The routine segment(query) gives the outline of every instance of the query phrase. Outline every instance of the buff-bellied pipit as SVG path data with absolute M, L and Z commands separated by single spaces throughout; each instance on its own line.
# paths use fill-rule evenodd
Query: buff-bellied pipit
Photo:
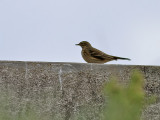
M 83 41 L 78 44 L 75 44 L 81 46 L 82 48 L 82 49 L 81 53 L 84 60 L 89 63 L 104 63 L 114 60 L 122 59 L 123 60 L 130 60 L 129 58 L 125 58 L 114 56 L 109 55 L 97 49 L 92 47 L 90 43 L 86 41 Z

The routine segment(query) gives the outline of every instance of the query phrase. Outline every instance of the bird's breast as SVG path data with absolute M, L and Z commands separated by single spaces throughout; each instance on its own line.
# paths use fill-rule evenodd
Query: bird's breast
M 86 50 L 82 50 L 81 52 L 83 59 L 87 62 L 91 61 L 89 60 L 90 58 L 90 56 Z

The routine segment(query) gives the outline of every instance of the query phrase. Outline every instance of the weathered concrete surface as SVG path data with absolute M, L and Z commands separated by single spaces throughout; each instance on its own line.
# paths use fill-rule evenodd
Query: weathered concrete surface
M 105 81 L 109 81 L 110 76 L 113 75 L 118 77 L 121 84 L 127 84 L 129 82 L 130 74 L 133 69 L 138 69 L 144 74 L 145 80 L 145 90 L 148 95 L 155 94 L 157 97 L 157 101 L 146 109 L 143 114 L 143 118 L 146 120 L 160 120 L 160 67 L 152 66 L 135 66 L 121 65 L 93 64 L 71 63 L 63 63 L 29 62 L 22 62 L 4 61 L 0 61 L 0 90 L 4 95 L 8 96 L 8 111 L 11 115 L 15 115 L 21 112 L 27 110 L 28 106 L 38 114 L 42 119 L 47 120 L 76 120 L 76 118 L 82 120 L 99 120 L 99 113 L 102 109 L 104 104 L 104 99 L 101 92 L 102 87 Z

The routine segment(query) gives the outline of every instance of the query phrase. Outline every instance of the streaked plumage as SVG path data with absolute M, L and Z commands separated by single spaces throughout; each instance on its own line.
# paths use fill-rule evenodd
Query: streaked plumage
M 92 47 L 90 43 L 86 41 L 83 41 L 78 44 L 75 44 L 81 46 L 82 48 L 82 49 L 81 53 L 84 60 L 89 63 L 104 63 L 114 60 L 122 59 L 123 60 L 130 60 L 129 58 L 125 58 L 114 56 L 109 55 L 97 49 Z

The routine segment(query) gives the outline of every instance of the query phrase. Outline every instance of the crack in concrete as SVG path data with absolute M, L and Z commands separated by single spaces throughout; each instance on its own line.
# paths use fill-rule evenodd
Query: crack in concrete
M 28 71 L 28 66 L 26 61 L 25 63 L 25 79 L 27 79 Z
M 60 67 L 59 74 L 58 74 L 60 85 L 60 90 L 63 90 L 62 85 L 62 77 L 61 79 L 62 71 L 62 67 Z
M 91 64 L 90 62 L 91 68 L 92 71 L 93 69 L 92 62 Z

